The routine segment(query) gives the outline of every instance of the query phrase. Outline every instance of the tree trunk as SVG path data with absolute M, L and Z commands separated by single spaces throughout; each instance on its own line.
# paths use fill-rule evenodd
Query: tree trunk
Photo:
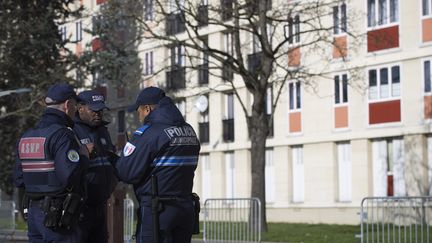
M 252 116 L 249 123 L 251 142 L 251 167 L 252 181 L 251 196 L 254 197 L 259 198 L 261 202 L 261 232 L 267 232 L 266 208 L 265 193 L 265 154 L 266 140 L 268 132 L 268 124 L 267 117 L 265 113 L 265 109 L 257 109 L 253 108 Z M 259 104 L 256 106 L 260 106 Z

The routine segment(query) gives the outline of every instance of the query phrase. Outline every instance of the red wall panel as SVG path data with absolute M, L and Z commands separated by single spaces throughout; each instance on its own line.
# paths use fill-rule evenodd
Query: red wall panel
M 372 52 L 382 50 L 399 47 L 399 26 L 391 26 L 393 27 L 389 27 L 370 31 L 369 30 L 367 34 L 368 46 L 368 52 Z
M 401 121 L 400 100 L 395 100 L 393 101 L 387 101 L 383 102 L 371 103 L 369 105 L 369 124 L 375 124 L 391 122 L 399 122 Z

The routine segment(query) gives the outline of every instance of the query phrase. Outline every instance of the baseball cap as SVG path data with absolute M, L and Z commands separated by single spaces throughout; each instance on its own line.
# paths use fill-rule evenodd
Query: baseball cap
M 59 104 L 64 102 L 69 99 L 74 99 L 78 101 L 79 99 L 71 85 L 63 83 L 60 84 L 54 84 L 49 87 L 47 92 L 46 94 L 46 98 L 49 98 L 47 103 L 45 104 L 50 105 Z
M 128 111 L 131 112 L 135 111 L 141 105 L 149 105 L 158 104 L 159 101 L 164 97 L 165 97 L 165 93 L 162 89 L 155 87 L 151 86 L 144 89 L 140 92 L 136 100 L 135 104 L 133 104 L 128 107 Z
M 105 104 L 105 97 L 99 92 L 95 90 L 88 90 L 80 92 L 78 96 L 79 102 L 83 104 L 88 105 L 91 110 L 95 111 L 99 111 L 105 109 L 109 109 Z

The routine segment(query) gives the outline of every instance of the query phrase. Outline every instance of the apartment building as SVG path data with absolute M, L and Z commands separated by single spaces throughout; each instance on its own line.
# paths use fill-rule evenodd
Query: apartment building
M 267 220 L 271 222 L 289 222 L 358 224 L 361 199 L 371 196 L 407 196 L 430 195 L 432 191 L 432 140 L 431 131 L 432 111 L 431 72 L 432 54 L 432 0 L 353 0 L 349 1 L 329 1 L 322 9 L 330 14 L 323 20 L 333 24 L 328 31 L 333 43 L 322 48 L 328 56 L 328 62 L 318 62 L 295 44 L 306 40 L 297 34 L 303 27 L 302 12 L 290 11 L 287 24 L 283 29 L 289 36 L 288 48 L 295 48 L 286 55 L 286 67 L 312 65 L 326 68 L 325 77 L 315 77 L 313 85 L 294 79 L 285 83 L 274 111 L 272 105 L 266 105 L 268 114 L 274 112 L 271 130 L 266 143 L 265 165 Z M 143 39 L 138 46 L 142 67 L 141 88 L 152 85 L 163 87 L 175 95 L 175 100 L 186 119 L 198 132 L 202 145 L 200 161 L 196 174 L 194 190 L 203 198 L 250 197 L 251 183 L 250 143 L 246 118 L 239 100 L 225 80 L 232 80 L 246 107 L 251 107 L 253 99 L 239 76 L 224 67 L 218 76 L 210 71 L 213 61 L 206 52 L 200 54 L 195 69 L 190 70 L 185 45 L 168 45 L 149 39 Z M 137 87 L 127 90 L 128 84 L 120 88 L 102 84 L 106 89 L 108 103 L 111 107 L 112 136 L 120 148 L 125 142 L 126 132 L 138 125 L 129 120 L 124 108 L 137 94 Z M 208 45 L 228 52 L 233 51 L 230 33 L 208 22 L 209 6 L 232 4 L 230 0 L 198 1 L 198 23 Z M 154 28 L 168 36 L 177 36 L 180 41 L 189 41 L 181 11 L 172 10 L 163 26 L 154 24 Z M 83 23 L 92 24 L 87 20 L 78 20 L 72 30 L 64 29 L 65 34 L 76 32 L 76 48 L 77 54 L 87 42 L 96 51 L 98 47 L 97 37 L 78 34 Z M 156 0 L 146 0 L 142 3 L 144 20 L 148 23 L 156 22 Z M 82 4 L 93 14 L 107 2 L 101 0 L 83 0 Z M 254 67 L 255 39 L 251 37 L 245 48 L 249 48 L 248 65 Z M 269 88 L 266 104 L 271 104 L 277 94 Z M 277 8 L 286 2 L 273 0 L 268 8 Z M 363 34 L 356 39 L 348 32 L 349 27 Z M 230 19 L 230 11 L 223 11 L 220 17 Z

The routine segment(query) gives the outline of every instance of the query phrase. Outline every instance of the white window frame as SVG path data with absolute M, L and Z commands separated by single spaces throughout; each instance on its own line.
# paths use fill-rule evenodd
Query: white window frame
M 403 138 L 391 138 L 389 139 L 372 141 L 373 177 L 373 196 L 382 197 L 387 195 L 387 187 L 388 189 L 387 179 L 388 175 L 393 175 L 393 196 L 406 196 L 406 190 L 404 173 L 405 169 L 404 162 L 404 143 Z M 393 168 L 389 168 L 389 163 L 390 165 Z M 388 149 L 391 148 L 391 151 Z
M 303 151 L 303 147 L 301 146 L 294 146 L 296 147 L 291 147 L 292 157 L 291 156 L 292 168 L 292 184 L 293 196 L 292 201 L 295 203 L 300 203 L 304 202 L 305 196 L 305 183 L 304 172 Z
M 207 199 L 212 197 L 211 193 L 212 189 L 212 184 L 211 182 L 212 178 L 211 163 L 209 158 L 209 154 L 201 154 L 200 157 L 200 165 L 202 165 L 202 171 L 201 176 L 202 174 L 201 180 L 202 178 L 202 193 L 201 195 L 203 202 Z
M 431 196 L 432 194 L 432 136 L 428 136 L 427 139 L 427 146 L 428 164 L 428 172 L 429 192 L 429 196 Z
M 422 0 L 422 4 L 421 2 L 422 8 L 422 16 L 425 17 L 431 17 L 432 15 L 432 0 Z
M 225 101 L 224 118 L 227 119 L 234 119 L 235 115 L 234 110 L 234 94 L 232 93 L 227 93 L 223 96 L 225 96 Z
M 288 108 L 290 113 L 300 111 L 302 107 L 302 90 L 301 86 L 302 86 L 300 81 L 294 81 L 288 83 Z M 293 106 L 291 109 L 291 104 L 293 104 Z
M 82 20 L 78 21 L 75 23 L 76 31 L 75 40 L 76 42 L 80 42 L 83 38 L 82 33 L 83 33 L 82 28 L 82 21 L 80 21 Z
M 63 26 L 65 25 L 59 27 L 59 31 L 61 38 L 62 41 L 67 41 L 67 26 Z
M 153 51 L 147 51 L 149 52 L 145 52 L 144 57 L 144 75 L 150 75 L 154 73 L 154 66 Z
M 344 105 L 348 103 L 349 102 L 349 98 L 348 79 L 348 75 L 347 73 L 344 73 L 340 74 L 334 75 L 333 82 L 334 80 L 334 86 L 335 96 L 334 103 L 336 106 L 340 105 Z M 339 101 L 338 102 L 337 97 L 339 97 Z M 346 101 L 344 101 L 344 98 L 346 98 Z
M 351 154 L 352 150 L 351 149 L 351 145 L 348 141 L 344 143 L 337 143 L 337 151 L 338 159 L 337 157 L 338 165 L 338 197 L 340 202 L 351 202 L 352 198 L 352 171 Z
M 186 62 L 185 49 L 184 45 L 180 44 L 178 45 L 173 46 L 170 48 L 171 56 L 171 60 L 170 58 L 171 66 L 173 66 L 184 67 Z
M 298 14 L 294 14 L 294 16 L 288 16 L 288 19 L 287 24 L 284 31 L 285 32 L 285 36 L 288 40 L 289 45 L 295 45 L 300 43 L 301 41 L 300 34 L 301 36 L 301 24 L 300 15 Z
M 271 115 L 272 114 L 273 106 L 273 87 L 271 86 L 267 88 L 266 97 L 265 96 L 266 113 L 267 115 Z
M 154 4 L 153 0 L 144 0 L 144 5 L 143 3 L 144 11 L 144 20 L 147 21 L 153 21 L 154 19 Z M 150 8 L 148 9 L 146 8 L 150 6 Z
M 266 199 L 266 203 L 270 203 L 275 202 L 275 167 L 274 162 L 273 149 L 266 149 L 265 154 L 265 190 L 266 194 L 265 199 Z
M 231 32 L 224 32 L 223 35 L 224 44 L 224 48 L 225 52 L 231 56 L 234 56 L 233 33 Z
M 235 196 L 235 172 L 234 153 L 232 152 L 226 152 L 225 155 L 225 176 L 226 188 L 225 186 L 226 192 L 226 198 L 234 198 Z
M 380 66 L 367 69 L 368 93 L 368 98 L 369 102 L 373 102 L 380 101 L 400 99 L 401 95 L 401 66 L 398 64 L 392 64 L 394 65 Z M 399 83 L 393 83 L 393 76 L 392 71 L 394 67 L 398 67 L 399 71 L 398 76 L 399 74 Z M 387 69 L 387 84 L 382 84 L 381 70 Z M 375 71 L 376 79 L 376 85 L 371 87 L 370 82 L 371 84 L 371 71 Z
M 423 76 L 423 92 L 426 94 L 431 95 L 432 93 L 432 57 L 431 59 L 427 59 L 423 60 L 422 64 Z M 425 90 L 427 89 L 428 86 L 429 88 L 429 90 Z
M 333 7 L 333 33 L 334 35 L 338 35 L 345 34 L 347 31 L 347 4 L 344 2 L 340 3 L 342 4 Z
M 394 25 L 399 23 L 399 0 L 366 0 L 367 18 L 367 24 L 368 28 L 373 28 Z M 391 20 L 391 6 L 394 6 L 395 10 L 395 15 L 394 20 Z M 381 1 L 386 6 L 380 6 Z M 375 15 L 372 18 L 371 14 Z M 381 24 L 380 21 L 384 21 Z

